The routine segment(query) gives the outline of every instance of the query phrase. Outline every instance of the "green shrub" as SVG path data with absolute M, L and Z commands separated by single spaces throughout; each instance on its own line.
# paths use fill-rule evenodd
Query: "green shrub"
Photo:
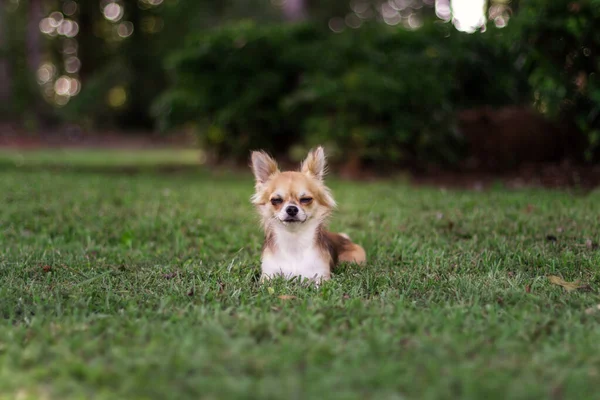
M 281 101 L 297 87 L 304 68 L 305 44 L 317 43 L 323 35 L 310 26 L 277 26 L 261 27 L 248 22 L 231 27 L 217 29 L 211 34 L 192 39 L 185 50 L 173 56 L 168 63 L 168 68 L 174 72 L 174 83 L 170 91 L 161 97 L 155 105 L 155 112 L 161 117 L 161 124 L 170 123 L 178 124 L 192 121 L 198 124 L 202 144 L 216 153 L 220 157 L 246 158 L 249 148 L 265 148 L 275 151 L 283 151 L 298 139 L 298 126 L 292 115 L 285 114 L 280 108 Z M 293 50 L 287 47 L 294 43 Z
M 540 0 L 531 0 L 523 3 L 517 16 L 511 23 L 511 30 L 515 35 L 515 40 L 521 43 L 521 57 L 530 73 L 529 81 L 535 93 L 537 104 L 540 109 L 558 122 L 564 123 L 585 135 L 585 157 L 591 161 L 600 161 L 600 76 L 600 29 L 600 0 L 556 0 L 552 1 Z
M 405 163 L 456 163 L 463 155 L 462 141 L 455 128 L 454 117 L 456 109 L 481 105 L 513 104 L 527 98 L 526 78 L 510 64 L 509 49 L 496 39 L 497 33 L 489 32 L 487 36 L 467 35 L 451 30 L 449 26 L 435 24 L 415 32 L 377 26 L 333 36 L 324 43 L 327 47 L 319 52 L 329 56 L 309 71 L 298 91 L 288 96 L 287 102 L 293 105 L 304 104 L 306 119 L 303 132 L 308 145 L 330 141 L 330 147 L 337 147 L 341 155 L 350 153 L 365 161 L 372 161 L 383 167 Z
M 489 31 L 483 35 L 468 35 L 453 31 L 449 25 L 435 24 L 414 31 L 378 24 L 367 24 L 363 28 L 334 34 L 309 24 L 260 27 L 249 23 L 220 29 L 189 41 L 186 47 L 171 58 L 167 66 L 172 75 L 172 87 L 156 102 L 154 110 L 163 128 L 192 122 L 196 124 L 203 145 L 222 158 L 230 156 L 243 161 L 251 148 L 264 148 L 280 156 L 293 146 L 307 147 L 318 143 L 326 144 L 341 161 L 352 157 L 386 166 L 417 162 L 454 163 L 461 159 L 463 147 L 453 120 L 456 109 L 476 105 L 512 104 L 528 98 L 526 79 L 514 66 L 509 47 L 499 40 L 500 31 Z

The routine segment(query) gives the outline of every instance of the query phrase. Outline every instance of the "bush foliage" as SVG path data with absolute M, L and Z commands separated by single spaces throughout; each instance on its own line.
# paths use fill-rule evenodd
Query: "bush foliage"
M 155 103 L 154 111 L 163 128 L 193 123 L 203 144 L 217 155 L 245 159 L 250 149 L 263 148 L 281 156 L 290 148 L 303 148 L 325 142 L 340 161 L 355 157 L 363 162 L 374 161 L 383 166 L 415 162 L 453 163 L 460 159 L 463 150 L 462 141 L 455 128 L 454 118 L 456 109 L 482 104 L 495 105 L 520 103 L 529 100 L 527 78 L 513 61 L 512 48 L 501 30 L 490 30 L 482 35 L 468 35 L 455 31 L 447 24 L 432 24 L 413 32 L 376 23 L 335 34 L 310 23 L 294 25 L 260 26 L 247 23 L 218 29 L 209 34 L 191 38 L 183 50 L 172 56 L 167 64 L 172 80 L 171 88 Z
M 529 83 L 534 91 L 538 107 L 552 117 L 573 126 L 573 128 L 585 134 L 587 138 L 586 157 L 590 160 L 600 160 L 600 76 L 600 29 L 600 0 L 557 0 L 553 1 L 539 0 L 530 0 L 523 5 L 511 27 L 515 40 L 520 43 L 523 58 L 529 71 Z

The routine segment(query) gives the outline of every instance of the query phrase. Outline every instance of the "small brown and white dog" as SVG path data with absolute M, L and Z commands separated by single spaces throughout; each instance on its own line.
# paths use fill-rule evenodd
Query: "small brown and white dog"
M 262 273 L 261 280 L 282 276 L 287 279 L 296 277 L 320 281 L 329 279 L 333 268 L 340 262 L 352 262 L 362 264 L 366 261 L 366 255 L 362 247 L 352 242 L 347 235 L 329 232 L 324 228 L 328 218 L 336 205 L 329 189 L 325 186 L 323 178 L 326 171 L 326 160 L 323 148 L 319 147 L 311 151 L 302 163 L 300 172 L 294 171 L 279 172 L 277 162 L 263 151 L 252 152 L 251 166 L 256 179 L 255 192 L 251 200 L 260 213 L 265 234 L 265 240 L 262 253 Z

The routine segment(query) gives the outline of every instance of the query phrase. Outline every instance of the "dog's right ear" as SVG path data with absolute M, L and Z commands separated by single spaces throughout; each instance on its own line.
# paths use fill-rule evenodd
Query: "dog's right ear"
M 253 151 L 251 157 L 251 167 L 255 177 L 257 185 L 261 185 L 265 183 L 272 175 L 278 172 L 278 167 L 276 161 L 265 152 L 263 151 Z

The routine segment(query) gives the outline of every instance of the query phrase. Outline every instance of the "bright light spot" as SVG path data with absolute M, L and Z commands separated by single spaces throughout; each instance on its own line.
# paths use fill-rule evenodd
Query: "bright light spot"
M 394 16 L 387 18 L 384 17 L 384 21 L 386 24 L 394 26 L 399 24 L 402 20 L 402 18 L 400 14 L 399 14 L 394 15 Z
M 73 23 L 72 21 L 67 19 L 68 20 L 65 20 L 58 26 L 57 31 L 60 35 L 66 36 L 68 32 L 70 32 L 72 29 Z
M 46 63 L 42 65 L 41 65 L 37 72 L 37 80 L 39 84 L 45 84 L 49 82 L 53 78 L 56 71 L 54 65 L 50 63 Z
M 411 3 L 410 1 L 406 0 L 388 0 L 388 4 L 393 8 L 398 11 L 401 11 L 407 8 Z
M 381 6 L 381 13 L 383 17 L 385 20 L 394 18 L 399 14 L 397 10 L 392 7 L 389 3 L 383 3 Z
M 336 17 L 329 19 L 329 23 L 328 25 L 331 31 L 332 31 L 336 33 L 342 32 L 345 28 L 345 22 L 342 18 Z
M 394 8 L 388 3 L 383 3 L 381 6 L 381 14 L 383 18 L 385 23 L 389 25 L 396 25 L 400 23 L 402 19 L 402 18 L 398 11 Z
M 39 68 L 37 74 L 37 79 L 39 84 L 44 84 L 48 82 L 51 78 L 51 75 L 49 70 L 44 68 Z
M 162 0 L 145 0 L 147 3 L 153 6 L 157 6 L 161 4 L 164 1 Z
M 485 0 L 451 0 L 454 23 L 457 29 L 463 31 L 471 33 L 481 27 L 485 24 Z
M 65 71 L 69 73 L 73 74 L 78 72 L 81 66 L 81 62 L 80 59 L 74 56 L 69 56 L 65 61 Z
M 435 12 L 437 17 L 447 22 L 451 19 L 452 15 L 450 7 L 449 0 L 436 0 L 435 5 Z
M 70 29 L 66 34 L 67 37 L 72 38 L 76 36 L 78 34 L 79 30 L 79 26 L 77 22 L 73 21 L 71 21 Z
M 63 13 L 68 16 L 70 16 L 74 15 L 77 10 L 77 4 L 75 1 L 71 0 L 68 1 L 63 4 Z
M 510 18 L 511 10 L 508 6 L 500 4 L 494 4 L 489 9 L 489 19 L 493 21 L 496 27 L 501 28 L 506 26 Z
M 65 76 L 61 76 L 55 83 L 54 88 L 55 92 L 59 95 L 61 96 L 65 96 L 69 94 L 70 89 L 71 85 L 71 81 L 69 77 Z
M 108 92 L 107 101 L 110 106 L 114 108 L 120 108 L 126 103 L 127 99 L 127 94 L 125 89 L 121 86 L 116 86 L 118 87 L 114 87 Z
M 103 9 L 103 13 L 105 18 L 110 21 L 116 22 L 122 18 L 124 12 L 123 7 L 116 3 L 108 3 Z
M 70 85 L 69 96 L 73 97 L 80 93 L 81 88 L 81 84 L 79 80 L 75 78 L 71 78 L 70 81 Z
M 56 12 L 51 13 L 49 17 L 48 17 L 50 21 L 49 21 L 53 28 L 56 28 L 60 26 L 64 19 L 63 14 L 60 12 L 56 11 Z
M 120 37 L 125 38 L 130 37 L 134 30 L 133 22 L 125 21 L 119 24 L 117 28 L 117 32 Z
M 353 13 L 349 13 L 345 18 L 345 23 L 351 28 L 355 29 L 359 28 L 362 24 L 362 20 L 355 14 Z
M 408 24 L 411 29 L 416 29 L 420 28 L 423 24 L 422 20 L 421 20 L 417 14 L 414 13 L 410 15 L 408 19 Z
M 40 31 L 45 34 L 50 34 L 54 32 L 55 28 L 53 26 L 50 18 L 45 18 L 40 21 L 39 26 Z

